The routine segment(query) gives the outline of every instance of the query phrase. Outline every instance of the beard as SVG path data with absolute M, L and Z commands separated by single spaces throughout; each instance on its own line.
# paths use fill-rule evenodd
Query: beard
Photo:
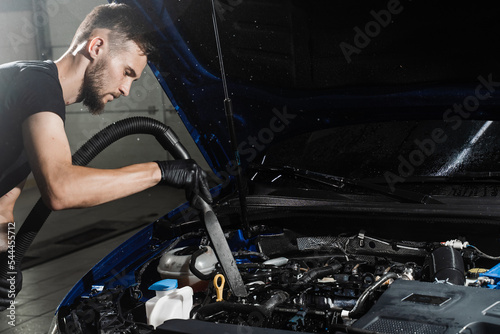
M 92 67 L 88 68 L 85 74 L 83 82 L 77 100 L 82 102 L 82 104 L 88 108 L 89 112 L 93 115 L 98 115 L 102 113 L 106 104 L 103 100 L 103 96 L 99 93 L 103 91 L 105 74 L 108 67 L 108 63 L 104 60 L 100 60 Z

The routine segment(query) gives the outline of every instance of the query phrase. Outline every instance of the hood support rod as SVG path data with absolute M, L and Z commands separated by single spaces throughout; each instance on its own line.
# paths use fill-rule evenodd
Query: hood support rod
M 243 230 L 246 237 L 250 238 L 251 236 L 247 212 L 246 189 L 246 185 L 243 179 L 242 173 L 241 162 L 239 153 L 235 127 L 232 101 L 229 96 L 225 71 L 221 46 L 217 23 L 216 12 L 214 0 L 211 0 L 212 6 L 212 18 L 220 67 L 222 81 L 224 93 L 224 108 L 229 131 L 231 146 L 234 155 L 231 163 L 237 166 L 236 178 L 240 204 L 241 218 Z
M 214 247 L 214 250 L 226 275 L 226 278 L 234 295 L 241 298 L 247 297 L 248 293 L 246 289 L 237 265 L 219 222 L 211 207 L 207 204 L 203 210 L 203 218 L 207 232 L 208 233 Z M 242 187 L 241 166 L 237 146 L 231 100 L 229 98 L 220 43 L 217 26 L 215 7 L 214 0 L 212 0 L 212 16 L 221 70 L 221 74 L 224 90 L 225 97 L 224 104 L 226 116 L 230 132 L 231 145 L 234 153 L 238 171 L 236 175 L 239 189 L 240 202 L 242 209 L 241 217 L 244 222 L 243 225 L 247 233 L 249 232 L 246 217 L 246 198 Z

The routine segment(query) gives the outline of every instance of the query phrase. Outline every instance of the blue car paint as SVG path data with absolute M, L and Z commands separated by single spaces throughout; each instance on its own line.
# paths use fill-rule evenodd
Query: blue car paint
M 58 309 L 62 306 L 71 305 L 75 299 L 83 295 L 90 294 L 93 285 L 106 285 L 107 281 L 111 280 L 125 269 L 129 263 L 133 263 L 145 255 L 152 253 L 149 246 L 151 242 L 153 233 L 153 224 L 150 224 L 118 247 L 109 254 L 94 266 L 87 274 L 83 276 L 67 294 L 59 306 Z M 119 279 L 122 285 L 130 284 L 134 284 L 135 280 L 131 277 L 125 276 Z

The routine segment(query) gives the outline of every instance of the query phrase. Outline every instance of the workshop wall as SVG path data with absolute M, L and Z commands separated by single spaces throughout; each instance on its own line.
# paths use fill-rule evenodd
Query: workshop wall
M 24 0 L 13 1 L 11 0 L 2 0 L 0 3 L 0 29 L 3 38 L 0 39 L 0 64 L 21 59 L 34 59 L 37 55 L 37 51 L 35 35 L 32 22 L 33 18 L 32 6 Z

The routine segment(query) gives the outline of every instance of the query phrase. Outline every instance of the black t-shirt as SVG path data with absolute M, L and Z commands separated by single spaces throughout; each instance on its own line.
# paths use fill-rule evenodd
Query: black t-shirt
M 24 120 L 33 114 L 44 111 L 50 111 L 56 113 L 65 121 L 65 106 L 62 89 L 58 77 L 58 70 L 53 61 L 23 61 L 8 63 L 0 66 L 0 197 L 12 189 L 29 175 L 31 169 L 24 149 L 21 126 Z

